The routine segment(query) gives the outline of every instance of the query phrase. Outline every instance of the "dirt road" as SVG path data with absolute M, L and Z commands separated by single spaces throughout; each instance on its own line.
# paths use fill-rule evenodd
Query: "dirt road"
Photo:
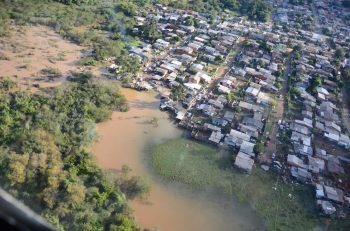
M 272 127 L 270 135 L 269 133 L 270 140 L 269 144 L 265 147 L 265 151 L 263 155 L 260 156 L 259 160 L 264 163 L 271 163 L 272 161 L 272 154 L 277 152 L 277 141 L 278 125 L 277 121 L 280 119 L 284 119 L 285 103 L 285 97 L 288 91 L 288 80 L 290 71 L 291 63 L 291 58 L 289 54 L 285 67 L 286 66 L 283 77 L 283 86 L 281 90 L 281 97 L 277 99 L 277 104 L 274 109 L 270 113 L 269 119 L 270 121 L 268 122 L 272 122 Z
M 342 116 L 343 122 L 347 129 L 347 132 L 350 133 L 350 113 L 349 96 L 350 96 L 347 90 L 343 89 L 343 93 L 342 110 Z M 345 86 L 348 86 L 346 85 L 350 83 L 345 83 Z

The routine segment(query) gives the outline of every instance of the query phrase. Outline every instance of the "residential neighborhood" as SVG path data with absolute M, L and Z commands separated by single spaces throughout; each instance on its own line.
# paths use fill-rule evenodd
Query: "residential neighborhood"
M 5 0 L 0 2 L 0 222 L 1 230 L 84 230 L 168 231 L 350 231 L 350 0 L 73 0 Z
M 254 171 L 254 166 L 277 172 L 293 182 L 313 185 L 318 205 L 322 214 L 329 216 L 342 216 L 350 211 L 350 182 L 348 177 L 350 161 L 349 115 L 343 114 L 349 105 L 343 89 L 340 67 L 349 67 L 349 57 L 338 57 L 338 49 L 349 53 L 350 24 L 339 17 L 335 20 L 328 20 L 330 15 L 349 15 L 349 12 L 327 0 L 317 1 L 313 3 L 295 4 L 280 0 L 271 1 L 275 8 L 271 22 L 259 23 L 225 13 L 213 18 L 206 14 L 185 10 L 181 10 L 156 4 L 153 11 L 145 15 L 135 17 L 137 24 L 133 31 L 140 34 L 145 23 L 154 22 L 160 37 L 153 41 L 146 39 L 139 47 L 130 47 L 129 52 L 143 63 L 144 70 L 126 86 L 138 89 L 156 89 L 161 95 L 160 109 L 169 111 L 177 122 L 178 126 L 188 131 L 195 140 L 232 150 L 235 167 L 248 174 Z

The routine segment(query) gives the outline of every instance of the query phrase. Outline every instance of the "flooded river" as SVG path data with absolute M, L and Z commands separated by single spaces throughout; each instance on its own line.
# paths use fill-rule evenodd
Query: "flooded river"
M 168 120 L 168 115 L 158 110 L 159 102 L 153 92 L 139 92 L 128 89 L 121 89 L 128 100 L 131 109 L 127 113 L 118 112 L 114 113 L 111 120 L 98 125 L 98 131 L 101 136 L 99 140 L 92 148 L 98 162 L 103 168 L 120 170 L 122 165 L 127 164 L 132 170 L 132 174 L 147 177 L 151 185 L 151 192 L 147 201 L 136 200 L 131 202 L 137 222 L 143 228 L 154 229 L 165 231 L 230 231 L 263 230 L 263 223 L 248 205 L 215 196 L 213 192 L 202 192 L 194 191 L 181 184 L 163 182 L 153 174 L 148 161 L 149 156 L 145 150 L 150 146 L 171 138 L 181 137 L 182 132 Z

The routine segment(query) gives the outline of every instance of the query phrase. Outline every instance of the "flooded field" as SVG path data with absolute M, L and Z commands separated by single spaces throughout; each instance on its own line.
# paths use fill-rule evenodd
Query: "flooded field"
M 234 200 L 230 200 L 218 197 L 215 193 L 210 191 L 202 192 L 194 191 L 180 184 L 172 183 L 165 183 L 161 181 L 154 175 L 148 165 L 148 155 L 145 150 L 150 146 L 170 138 L 180 137 L 182 132 L 173 125 L 168 119 L 168 115 L 158 110 L 159 101 L 155 97 L 154 93 L 137 92 L 133 90 L 126 89 L 122 89 L 123 93 L 129 101 L 130 111 L 125 113 L 115 112 L 111 120 L 98 125 L 98 131 L 101 136 L 99 141 L 93 146 L 92 151 L 96 155 L 97 161 L 104 169 L 111 169 L 120 170 L 122 165 L 127 164 L 132 170 L 132 174 L 139 175 L 147 177 L 151 185 L 151 193 L 147 201 L 136 200 L 131 203 L 132 208 L 134 209 L 136 218 L 140 226 L 144 228 L 157 228 L 158 230 L 173 231 L 191 231 L 195 230 L 208 231 L 219 231 L 232 230 L 236 231 L 263 230 L 264 225 L 262 221 L 252 210 L 248 205 L 239 203 Z
M 33 26 L 29 27 L 13 27 L 10 38 L 4 37 L 0 39 L 0 76 L 17 78 L 21 85 L 29 85 L 35 83 L 40 83 L 40 87 L 51 86 L 59 85 L 57 78 L 66 75 L 69 71 L 73 71 L 78 68 L 76 64 L 80 59 L 83 48 L 64 39 L 48 27 L 42 26 Z M 54 81 L 43 78 L 45 69 L 57 71 Z

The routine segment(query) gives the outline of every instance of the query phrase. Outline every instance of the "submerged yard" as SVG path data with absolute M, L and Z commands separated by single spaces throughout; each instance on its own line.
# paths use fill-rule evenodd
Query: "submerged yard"
M 316 216 L 314 201 L 311 188 L 295 184 L 288 183 L 284 183 L 282 179 L 270 173 L 265 172 L 259 168 L 254 168 L 251 175 L 246 175 L 239 172 L 232 168 L 232 156 L 228 151 L 205 145 L 186 139 L 172 139 L 155 147 L 152 151 L 152 163 L 157 173 L 167 180 L 174 181 L 178 181 L 199 188 L 204 188 L 208 187 L 215 188 L 228 195 L 235 195 L 237 199 L 243 202 L 248 202 L 257 211 L 259 215 L 265 219 L 268 230 L 313 230 L 319 222 Z

